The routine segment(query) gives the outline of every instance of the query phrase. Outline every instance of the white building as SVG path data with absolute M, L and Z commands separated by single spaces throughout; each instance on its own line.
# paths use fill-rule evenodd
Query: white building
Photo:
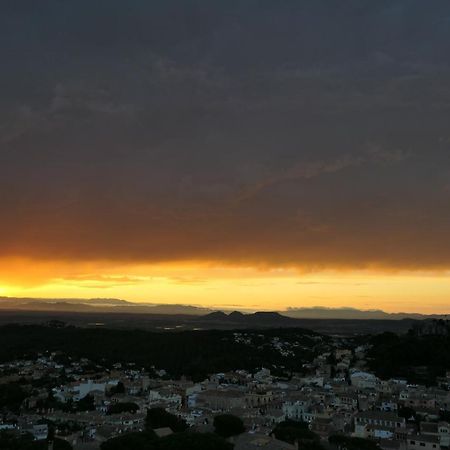
M 351 384 L 358 389 L 375 389 L 380 380 L 373 374 L 368 372 L 357 371 L 359 372 L 353 372 L 350 376 Z

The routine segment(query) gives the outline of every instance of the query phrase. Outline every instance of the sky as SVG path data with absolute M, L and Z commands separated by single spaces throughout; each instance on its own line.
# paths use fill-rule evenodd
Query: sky
M 35 297 L 116 297 L 139 301 L 264 310 L 308 306 L 379 308 L 389 311 L 450 312 L 450 3 L 446 0 L 226 0 L 95 0 L 18 0 L 0 3 L 0 174 L 0 295 Z

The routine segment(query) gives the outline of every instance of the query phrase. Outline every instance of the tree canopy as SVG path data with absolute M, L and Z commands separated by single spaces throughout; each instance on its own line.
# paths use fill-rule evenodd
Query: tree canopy
M 101 450 L 151 450 L 156 449 L 156 435 L 150 431 L 145 432 L 137 432 L 129 433 L 110 439 L 106 441 L 101 444 Z
M 286 420 L 278 424 L 272 432 L 274 436 L 278 439 L 288 443 L 293 444 L 300 441 L 304 442 L 305 444 L 314 442 L 318 442 L 320 440 L 319 436 L 310 430 L 309 429 L 307 424 L 303 422 L 299 422 L 290 420 Z
M 120 403 L 115 403 L 110 406 L 107 411 L 107 414 L 110 415 L 124 413 L 128 412 L 133 413 L 137 412 L 139 410 L 139 406 L 135 403 L 131 402 L 118 402 Z
M 194 450 L 232 450 L 234 446 L 216 434 L 204 433 L 184 432 L 175 434 L 159 439 L 153 433 L 147 432 L 142 432 L 138 433 L 129 433 L 109 440 L 101 444 L 101 450 Z
M 158 450 L 233 450 L 233 445 L 215 434 L 207 433 L 201 433 L 185 432 L 168 436 L 160 440 Z
M 33 436 L 29 434 L 21 435 L 19 436 L 13 433 L 6 431 L 2 431 L 0 434 L 0 449 L 11 450 L 48 450 L 49 441 L 47 440 L 34 441 Z M 53 439 L 53 450 L 72 450 L 72 446 L 67 442 L 61 439 Z
M 233 330 L 217 330 L 185 331 L 177 333 L 167 333 L 142 330 L 94 329 L 70 327 L 58 328 L 36 325 L 0 325 L 0 342 L 8 342 L 8 346 L 0 347 L 0 362 L 13 360 L 17 358 L 32 358 L 43 352 L 61 352 L 74 358 L 82 357 L 109 367 L 118 362 L 124 363 L 131 362 L 148 370 L 153 366 L 163 368 L 173 377 L 187 376 L 196 381 L 202 381 L 209 373 L 227 372 L 238 367 L 252 371 L 264 366 L 271 368 L 283 365 L 287 373 L 298 367 L 298 361 L 310 361 L 315 353 L 310 349 L 314 332 L 297 329 L 264 329 L 252 334 L 253 345 L 235 341 Z M 294 348 L 295 358 L 286 358 L 270 344 L 273 335 L 287 341 L 305 343 Z
M 447 350 L 450 346 L 450 321 L 426 321 L 416 324 L 406 335 L 399 335 L 392 333 L 383 333 L 370 338 L 371 349 L 368 354 L 370 368 L 375 371 L 378 376 L 385 379 L 401 376 L 406 378 L 411 382 L 431 385 L 435 383 L 436 376 L 443 376 L 450 365 L 450 354 Z
M 214 422 L 215 432 L 219 435 L 225 438 L 238 435 L 245 431 L 245 427 L 242 420 L 238 417 L 231 414 L 222 414 L 224 415 L 219 415 L 214 418 Z
M 188 426 L 184 420 L 168 412 L 162 408 L 152 408 L 147 410 L 146 424 L 146 428 L 150 430 L 153 429 L 165 427 L 169 427 L 173 432 L 182 432 L 187 430 Z
M 333 435 L 328 438 L 329 443 L 336 447 L 340 450 L 379 450 L 378 444 L 374 441 L 367 439 L 352 437 L 341 435 Z

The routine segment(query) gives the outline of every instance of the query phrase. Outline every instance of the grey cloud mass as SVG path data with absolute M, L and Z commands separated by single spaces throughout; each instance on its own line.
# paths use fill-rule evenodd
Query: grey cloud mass
M 446 0 L 297 0 L 157 1 L 17 0 L 0 4 L 0 52 L 2 56 L 0 116 L 0 254 L 40 258 L 164 261 L 186 259 L 323 266 L 450 267 L 450 3 Z

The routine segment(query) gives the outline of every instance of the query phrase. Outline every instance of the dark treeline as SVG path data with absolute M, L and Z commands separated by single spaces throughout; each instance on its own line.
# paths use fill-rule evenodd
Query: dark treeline
M 5 431 L 0 431 L 0 449 L 7 450 L 48 450 L 49 446 L 49 440 L 35 441 L 32 435 L 28 434 L 21 435 Z M 54 439 L 51 445 L 54 450 L 72 450 L 72 446 L 67 442 L 61 439 Z
M 259 330 L 252 334 L 252 345 L 235 342 L 233 331 L 188 331 L 177 333 L 162 333 L 139 330 L 90 329 L 84 328 L 28 325 L 7 325 L 0 328 L 0 341 L 8 345 L 0 345 L 0 362 L 21 358 L 35 357 L 38 353 L 60 351 L 73 357 L 84 357 L 106 366 L 118 362 L 132 362 L 138 367 L 148 368 L 154 365 L 158 368 L 164 368 L 172 376 L 186 375 L 194 379 L 202 379 L 209 373 L 233 370 L 238 368 L 252 370 L 262 366 L 285 366 L 287 371 L 301 368 L 301 363 L 312 358 L 313 352 L 304 347 L 312 347 L 314 342 L 310 337 L 315 333 L 298 329 Z M 269 344 L 272 336 L 278 336 L 282 339 L 299 341 L 304 344 L 296 350 L 295 357 L 285 358 Z
M 386 378 L 398 376 L 406 378 L 411 382 L 434 384 L 436 377 L 444 375 L 450 364 L 450 321 L 435 320 L 418 323 L 404 335 L 399 335 L 392 333 L 385 333 L 371 337 L 369 342 L 373 345 L 368 355 L 370 367 L 381 377 Z
M 214 423 L 214 433 L 204 433 L 192 432 L 184 420 L 168 412 L 162 408 L 152 408 L 147 411 L 147 415 L 145 423 L 145 429 L 141 432 L 137 432 L 127 433 L 108 440 L 101 444 L 101 450 L 176 450 L 180 449 L 187 450 L 232 450 L 234 446 L 225 440 L 226 437 L 235 436 L 244 432 L 245 428 L 241 419 L 235 416 L 229 415 L 216 416 Z M 156 428 L 169 428 L 173 434 L 162 438 L 158 438 L 154 431 Z
M 0 358 L 0 362 L 23 358 L 32 358 L 41 353 L 58 351 L 75 358 L 85 357 L 107 368 L 116 362 L 131 363 L 148 370 L 153 366 L 165 369 L 170 376 L 177 377 L 185 375 L 195 380 L 203 379 L 207 374 L 238 369 L 254 370 L 262 366 L 272 368 L 275 374 L 288 376 L 291 372 L 300 370 L 302 363 L 310 361 L 320 349 L 320 344 L 313 339 L 318 335 L 301 329 L 240 330 L 246 337 L 247 343 L 235 341 L 233 331 L 221 330 L 187 331 L 176 333 L 153 332 L 144 330 L 91 329 L 52 325 L 8 325 L 0 327 Z M 436 376 L 442 376 L 450 365 L 450 327 L 447 321 L 428 321 L 417 325 L 406 334 L 384 333 L 355 340 L 372 344 L 368 357 L 370 368 L 383 378 L 396 377 L 406 377 L 410 382 L 434 383 Z M 283 356 L 270 344 L 274 336 L 283 341 L 300 344 L 293 347 L 295 355 Z M 325 345 L 330 339 L 322 335 L 322 341 Z

